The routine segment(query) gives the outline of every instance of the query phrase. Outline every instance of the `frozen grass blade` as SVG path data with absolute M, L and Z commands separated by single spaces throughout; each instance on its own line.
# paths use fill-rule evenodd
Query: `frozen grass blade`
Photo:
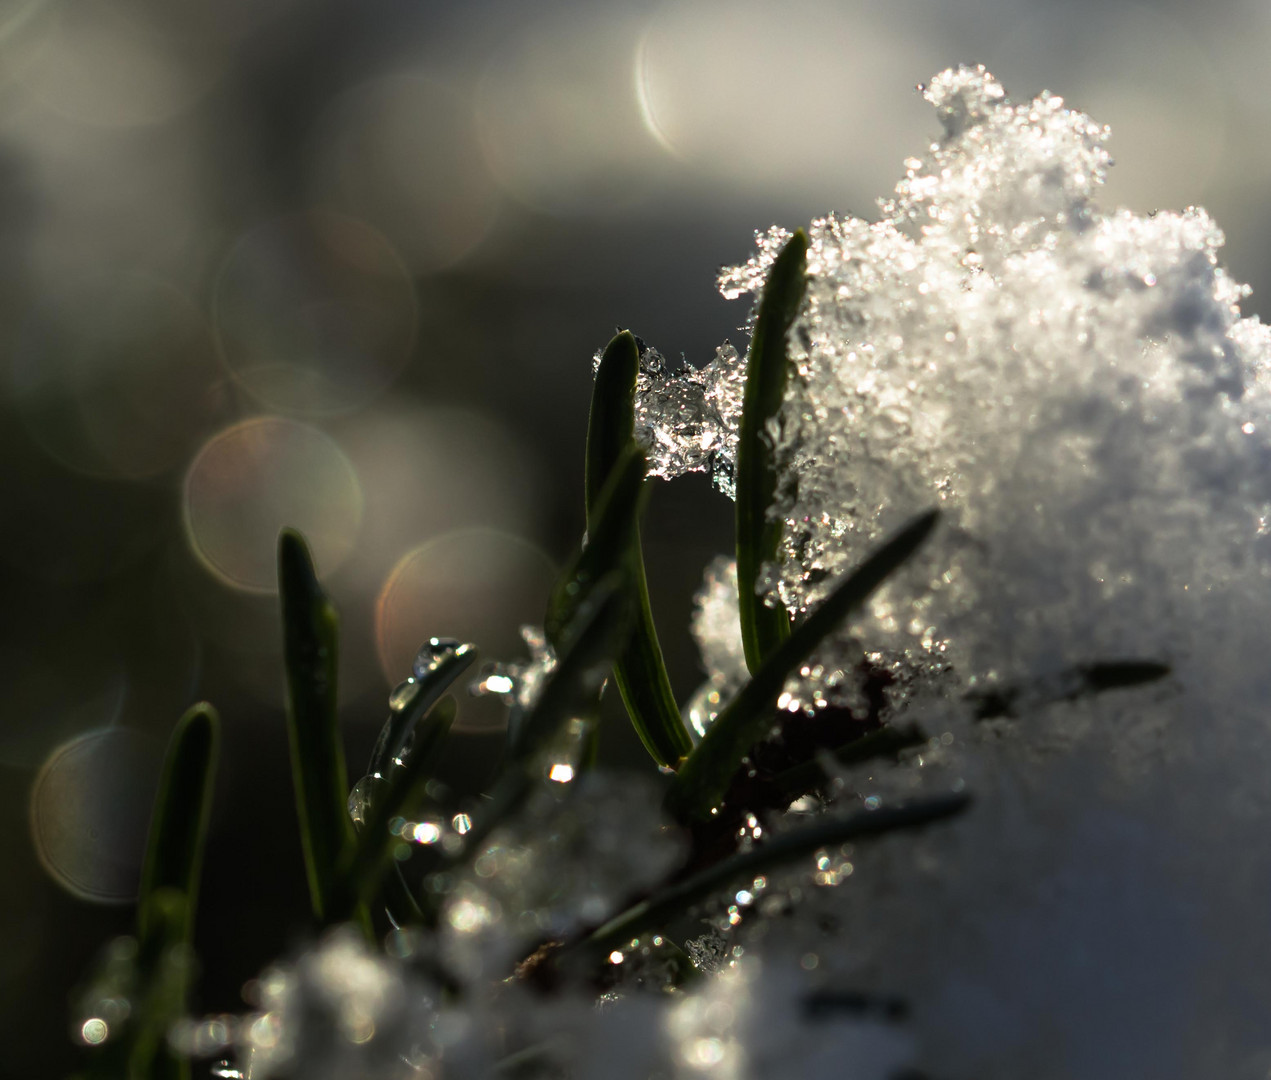
M 337 620 L 334 608 L 318 582 L 306 543 L 297 530 L 283 529 L 279 538 L 279 568 L 285 663 L 288 692 L 288 731 L 299 824 L 313 913 L 321 924 L 332 918 L 332 902 L 338 887 L 338 869 L 351 859 L 357 838 L 347 811 L 348 783 L 336 706 Z M 363 911 L 358 914 L 365 927 L 370 927 Z
M 637 734 L 658 765 L 674 767 L 693 747 L 673 695 L 651 611 L 638 524 L 624 558 L 631 582 L 632 629 L 629 641 L 614 662 L 615 681 Z M 621 464 L 634 439 L 634 401 L 639 355 L 637 343 L 630 332 L 624 331 L 613 338 L 603 353 L 594 386 L 588 426 L 585 481 L 588 531 L 597 530 L 603 508 L 602 492 L 606 481 Z
M 780 411 L 788 374 L 787 337 L 799 310 L 806 287 L 807 235 L 798 229 L 778 255 L 765 282 L 750 345 L 737 451 L 736 554 L 741 632 L 748 669 L 753 675 L 790 635 L 789 617 L 783 607 L 767 607 L 756 592 L 762 563 L 776 559 L 782 524 L 768 518 L 776 491 L 776 467 L 768 426 Z
M 919 548 L 935 527 L 940 512 L 931 509 L 910 522 L 870 556 L 817 607 L 722 710 L 677 774 L 668 798 L 668 807 L 682 819 L 703 819 L 719 804 L 744 755 L 773 728 L 775 703 L 785 682 L 825 639 Z
M 860 811 L 845 817 L 826 820 L 777 836 L 768 842 L 724 860 L 627 909 L 579 943 L 561 950 L 559 962 L 579 953 L 589 958 L 601 956 L 643 933 L 662 928 L 735 881 L 749 879 L 805 857 L 819 849 L 902 830 L 918 828 L 961 812 L 970 802 L 969 794 L 953 793 L 891 807 Z
M 369 904 L 393 862 L 393 849 L 401 841 L 390 833 L 389 824 L 394 817 L 406 815 L 418 803 L 457 713 L 457 707 L 452 697 L 446 697 L 436 703 L 430 712 L 419 720 L 411 748 L 403 763 L 391 772 L 383 789 L 371 804 L 370 813 L 349 863 L 343 870 L 336 901 L 333 905 L 332 918 L 337 920 L 351 917 L 359 904 Z

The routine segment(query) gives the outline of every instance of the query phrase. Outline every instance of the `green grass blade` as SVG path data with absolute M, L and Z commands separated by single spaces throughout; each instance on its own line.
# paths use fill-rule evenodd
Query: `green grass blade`
M 631 443 L 620 456 L 599 496 L 594 526 L 589 528 L 587 543 L 561 574 L 550 598 L 544 622 L 544 634 L 560 656 L 571 625 L 600 582 L 613 573 L 627 576 L 629 564 L 627 557 L 647 495 L 643 482 L 646 466 L 644 455 Z
M 780 411 L 788 374 L 787 335 L 797 316 L 806 287 L 807 235 L 799 229 L 776 257 L 764 286 L 749 349 L 736 464 L 736 553 L 742 637 L 747 665 L 753 675 L 790 634 L 789 618 L 784 608 L 766 606 L 755 589 L 763 562 L 776 560 L 782 524 L 767 517 L 777 489 L 774 455 L 766 426 Z
M 337 902 L 333 905 L 332 918 L 341 919 L 351 917 L 358 904 L 367 904 L 372 900 L 393 860 L 393 849 L 400 841 L 389 832 L 389 823 L 394 817 L 407 815 L 418 802 L 431 775 L 457 712 L 453 698 L 445 697 L 436 703 L 428 714 L 418 721 L 411 747 L 402 764 L 388 773 L 385 788 L 371 804 L 370 812 L 349 863 L 342 873 Z
M 178 887 L 165 885 L 156 888 L 150 893 L 148 905 L 148 940 L 142 938 L 138 952 L 139 985 L 133 1006 L 135 1010 L 127 1042 L 128 1080 L 188 1080 L 192 1072 L 190 1061 L 170 1047 L 166 1038 L 172 1025 L 187 1014 L 187 999 L 197 966 L 188 936 L 192 928 L 190 897 Z
M 683 819 L 705 817 L 720 802 L 744 755 L 772 729 L 774 705 L 786 681 L 823 641 L 919 548 L 935 527 L 940 512 L 932 510 L 917 517 L 889 539 L 854 571 L 802 622 L 717 717 L 679 771 L 668 797 L 668 807 Z
M 200 702 L 189 709 L 178 721 L 168 745 L 151 822 L 139 889 L 137 915 L 138 937 L 143 949 L 162 932 L 177 935 L 165 944 L 189 943 L 191 937 L 219 746 L 219 719 L 213 706 Z M 172 890 L 183 898 L 183 912 L 158 917 L 155 898 L 163 890 Z
M 412 732 L 416 731 L 420 721 L 433 707 L 460 676 L 471 667 L 478 655 L 476 646 L 470 643 L 460 643 L 451 650 L 437 657 L 432 668 L 416 680 L 416 691 L 404 708 L 390 718 L 382 730 L 371 755 L 368 772 L 388 775 L 394 759 L 402 753 Z
M 613 658 L 625 642 L 630 626 L 630 616 L 628 583 L 621 571 L 612 571 L 591 588 L 566 629 L 559 636 L 559 662 L 545 683 L 534 706 L 528 711 L 512 749 L 513 760 L 523 761 L 546 749 L 571 718 L 591 718 L 597 709 L 599 696 Z
M 682 721 L 666 669 L 651 610 L 638 524 L 625 554 L 631 583 L 632 624 L 630 640 L 615 660 L 614 678 L 632 723 L 640 739 L 659 765 L 674 767 L 693 745 Z M 585 483 L 588 530 L 598 529 L 603 506 L 602 493 L 605 481 L 621 463 L 634 438 L 634 402 L 639 356 L 637 343 L 630 332 L 624 331 L 613 338 L 602 355 L 593 390 L 587 437 Z
M 191 707 L 177 722 L 167 748 L 151 821 L 137 900 L 137 942 L 122 966 L 114 968 L 113 979 L 128 987 L 121 996 L 132 1001 L 132 1011 L 118 1040 L 94 1056 L 88 1075 L 95 1077 L 118 1076 L 150 1080 L 187 1080 L 191 1065 L 168 1046 L 166 1036 L 170 1025 L 185 1014 L 194 965 L 192 942 L 195 910 L 219 746 L 219 720 L 214 709 L 205 702 Z
M 336 706 L 337 622 L 333 606 L 317 581 L 310 553 L 300 533 L 284 528 L 279 537 L 279 568 L 288 705 L 288 730 L 299 823 L 313 913 L 322 924 L 329 920 L 332 899 L 338 884 L 338 867 L 351 857 L 355 841 L 353 825 L 347 811 L 348 782 Z
M 459 851 L 444 854 L 432 872 L 441 875 L 470 860 L 496 828 L 518 810 L 541 776 L 541 756 L 561 737 L 570 721 L 577 719 L 594 725 L 601 690 L 614 656 L 623 645 L 629 628 L 628 586 L 620 573 L 612 573 L 595 585 L 562 635 L 560 658 L 526 717 L 511 747 L 509 765 L 503 770 L 489 798 L 472 815 L 472 824 Z M 439 899 L 433 894 L 424 894 L 425 918 L 435 918 Z
M 902 805 L 857 812 L 845 817 L 828 819 L 782 835 L 718 863 L 627 909 L 577 944 L 562 949 L 558 963 L 573 957 L 598 957 L 644 933 L 664 927 L 691 908 L 738 881 L 744 881 L 807 856 L 821 848 L 923 826 L 961 812 L 970 803 L 970 795 L 956 792 Z
M 589 414 L 585 463 L 585 493 L 588 527 L 592 527 L 593 509 L 597 503 L 602 489 L 622 454 L 634 439 L 634 399 L 639 361 L 639 350 L 634 336 L 627 330 L 614 337 L 605 348 L 596 374 Z

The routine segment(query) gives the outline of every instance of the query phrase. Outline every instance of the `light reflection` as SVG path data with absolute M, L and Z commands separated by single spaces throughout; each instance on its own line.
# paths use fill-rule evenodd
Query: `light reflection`
M 410 836 L 414 842 L 426 845 L 430 845 L 439 841 L 443 835 L 439 826 L 433 822 L 420 822 L 415 824 Z
M 829 205 L 840 206 L 846 183 L 863 192 L 886 190 L 894 183 L 894 162 L 903 156 L 913 125 L 906 123 L 904 94 L 880 94 L 879 86 L 911 87 L 926 69 L 922 24 L 903 34 L 859 5 L 820 1 L 778 7 L 753 0 L 723 5 L 712 0 L 687 0 L 662 5 L 630 50 L 630 83 L 645 129 L 664 150 L 722 185 L 833 199 Z M 790 147 L 797 147 L 797 165 L 792 160 Z
M 29 803 L 29 824 L 35 851 L 44 869 L 58 885 L 81 899 L 102 903 L 125 903 L 135 896 L 152 800 L 158 773 L 158 754 L 139 733 L 118 727 L 82 734 L 57 748 L 42 765 L 32 786 Z
M 205 131 L 193 122 L 167 124 L 135 134 L 90 128 L 28 102 L 26 107 L 0 114 L 6 154 L 0 161 L 6 192 L 4 223 L 10 258 L 16 256 L 31 276 L 24 282 L 11 281 L 8 288 L 26 286 L 35 297 L 59 294 L 67 277 L 75 278 L 87 264 L 117 272 L 129 267 L 154 273 L 184 289 L 203 286 L 206 250 L 214 224 L 209 215 L 208 178 L 214 166 Z
M 493 529 L 473 528 L 450 532 L 415 548 L 400 559 L 381 588 L 375 611 L 376 640 L 380 662 L 386 678 L 409 668 L 421 640 L 441 633 L 475 643 L 485 657 L 519 656 L 523 648 L 515 630 L 520 623 L 541 621 L 556 569 L 540 549 L 522 538 Z M 489 697 L 465 700 L 456 726 L 461 730 L 496 730 L 506 722 L 506 709 Z
M 1161 8 L 1134 3 L 1094 6 L 1080 20 L 1067 19 L 1043 5 L 1032 9 L 1011 33 L 995 43 L 994 55 L 981 58 L 999 78 L 1022 94 L 1048 87 L 1062 92 L 1069 103 L 1112 127 L 1108 148 L 1115 160 L 1100 200 L 1105 205 L 1124 204 L 1143 211 L 1197 204 L 1225 156 L 1227 109 L 1219 76 L 1199 36 Z
M 83 1022 L 80 1031 L 82 1041 L 88 1045 L 98 1045 L 106 1041 L 109 1031 L 107 1023 L 99 1018 L 91 1018 Z
M 57 3 L 52 16 L 41 20 L 41 34 L 27 46 L 32 51 L 32 61 L 22 66 L 20 76 L 27 89 L 51 108 L 84 124 L 113 128 L 157 124 L 189 108 L 210 89 L 223 72 L 227 55 L 215 42 L 184 31 L 172 21 L 150 18 L 142 5 L 121 0 Z
M 413 284 L 400 257 L 384 236 L 363 222 L 333 214 L 312 212 L 272 221 L 245 234 L 231 250 L 217 278 L 213 306 L 213 323 L 223 360 L 243 388 L 269 409 L 303 416 L 350 412 L 370 402 L 394 381 L 408 361 L 416 339 L 417 303 Z
M 481 155 L 470 105 L 454 91 L 428 78 L 410 74 L 393 74 L 365 84 L 348 93 L 330 109 L 317 141 L 312 170 L 315 200 L 366 221 L 384 232 L 414 272 L 434 271 L 457 261 L 479 244 L 493 224 L 500 196 Z
M 0 660 L 0 764 L 17 769 L 36 770 L 56 746 L 88 731 L 107 729 L 120 721 L 130 687 L 126 673 L 118 658 L 107 654 L 93 657 L 71 672 L 60 670 L 36 654 L 7 649 Z
M 241 422 L 221 432 L 205 445 L 190 467 L 185 480 L 183 506 L 187 538 L 199 560 L 225 583 L 247 591 L 276 592 L 276 538 L 283 525 L 298 528 L 309 542 L 319 573 L 330 574 L 349 556 L 356 542 L 361 524 L 361 495 L 358 477 L 340 447 L 327 435 L 310 426 L 279 417 L 263 417 Z
M 566 15 L 548 19 L 522 33 L 487 65 L 476 99 L 480 139 L 492 172 L 513 196 L 537 209 L 560 214 L 603 211 L 620 207 L 644 195 L 662 170 L 632 93 L 629 71 L 614 59 L 624 53 L 639 28 L 614 7 L 599 11 L 572 10 Z
M 171 284 L 143 274 L 115 271 L 62 274 L 42 292 L 41 303 L 30 310 L 8 374 L 10 386 L 29 434 L 50 456 L 72 471 L 103 478 L 143 479 L 158 476 L 185 464 L 227 406 L 223 378 L 207 324 L 192 302 Z
M 388 400 L 340 425 L 340 440 L 362 481 L 365 529 L 357 551 L 345 573 L 358 590 L 374 598 L 387 575 L 409 547 L 459 528 L 484 526 L 522 535 L 534 532 L 545 486 L 532 453 L 491 416 L 465 409 L 409 406 Z M 434 636 L 455 636 L 447 625 L 428 626 L 402 665 L 383 674 L 395 682 L 411 668 L 419 642 Z M 541 621 L 541 611 L 532 620 Z

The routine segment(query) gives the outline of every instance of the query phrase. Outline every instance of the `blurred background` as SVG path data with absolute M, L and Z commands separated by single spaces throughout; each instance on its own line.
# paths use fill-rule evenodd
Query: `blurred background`
M 286 759 L 273 543 L 282 523 L 303 529 L 342 615 L 341 693 L 352 779 L 359 776 L 395 685 L 428 635 L 466 637 L 493 658 L 519 655 L 518 624 L 538 621 L 552 577 L 582 532 L 581 461 L 593 353 L 621 326 L 697 366 L 746 319 L 714 291 L 717 267 L 747 258 L 754 228 L 799 224 L 830 210 L 867 216 L 939 128 L 913 86 L 955 62 L 985 62 L 1017 99 L 1050 88 L 1113 129 L 1114 170 L 1103 201 L 1145 211 L 1203 203 L 1227 230 L 1229 268 L 1255 289 L 1245 311 L 1259 312 L 1271 287 L 1271 7 L 1265 0 L 1177 3 L 886 0 L 689 0 L 530 4 L 491 0 L 2 0 L 0 10 L 0 901 L 0 1076 L 58 1076 L 74 1063 L 66 997 L 103 941 L 126 929 L 159 755 L 175 717 L 199 697 L 219 706 L 226 729 L 198 936 L 205 967 L 200 1007 L 235 1009 L 242 983 L 303 933 L 307 908 Z M 699 478 L 658 489 L 645 530 L 654 598 L 676 690 L 685 698 L 699 679 L 686 625 L 701 567 L 731 540 L 731 506 Z M 477 784 L 499 754 L 499 709 L 467 701 L 446 768 L 460 786 Z M 643 752 L 623 726 L 612 725 L 605 752 L 613 761 Z

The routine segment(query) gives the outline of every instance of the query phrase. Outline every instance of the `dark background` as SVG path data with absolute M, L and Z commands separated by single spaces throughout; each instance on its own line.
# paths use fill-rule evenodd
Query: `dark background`
M 1228 232 L 1228 266 L 1259 295 L 1271 279 L 1266 181 L 1271 174 L 1271 15 L 1262 0 L 1205 5 L 898 2 L 445 3 L 389 0 L 6 0 L 0 17 L 0 893 L 0 1076 L 58 1076 L 73 1064 L 67 993 L 104 940 L 125 929 L 157 757 L 174 718 L 200 697 L 219 707 L 226 729 L 197 937 L 205 968 L 200 1008 L 235 1009 L 241 984 L 304 932 L 306 908 L 283 730 L 272 538 L 284 522 L 304 529 L 343 616 L 342 700 L 354 778 L 385 714 L 385 696 L 427 634 L 470 636 L 493 658 L 518 656 L 517 624 L 537 620 L 551 575 L 581 535 L 581 461 L 592 355 L 620 325 L 696 366 L 744 322 L 746 311 L 715 293 L 716 269 L 748 257 L 753 229 L 836 211 L 866 215 L 939 129 L 913 85 L 954 62 L 984 61 L 1019 99 L 1049 87 L 1112 128 L 1116 166 L 1103 201 L 1142 211 L 1204 203 Z M 658 488 L 645 529 L 654 601 L 678 695 L 686 697 L 699 677 L 686 626 L 701 566 L 730 542 L 731 508 L 701 477 Z M 465 702 L 467 733 L 455 741 L 445 771 L 475 785 L 498 755 L 497 710 Z M 639 760 L 635 738 L 618 723 L 605 736 L 610 761 Z

